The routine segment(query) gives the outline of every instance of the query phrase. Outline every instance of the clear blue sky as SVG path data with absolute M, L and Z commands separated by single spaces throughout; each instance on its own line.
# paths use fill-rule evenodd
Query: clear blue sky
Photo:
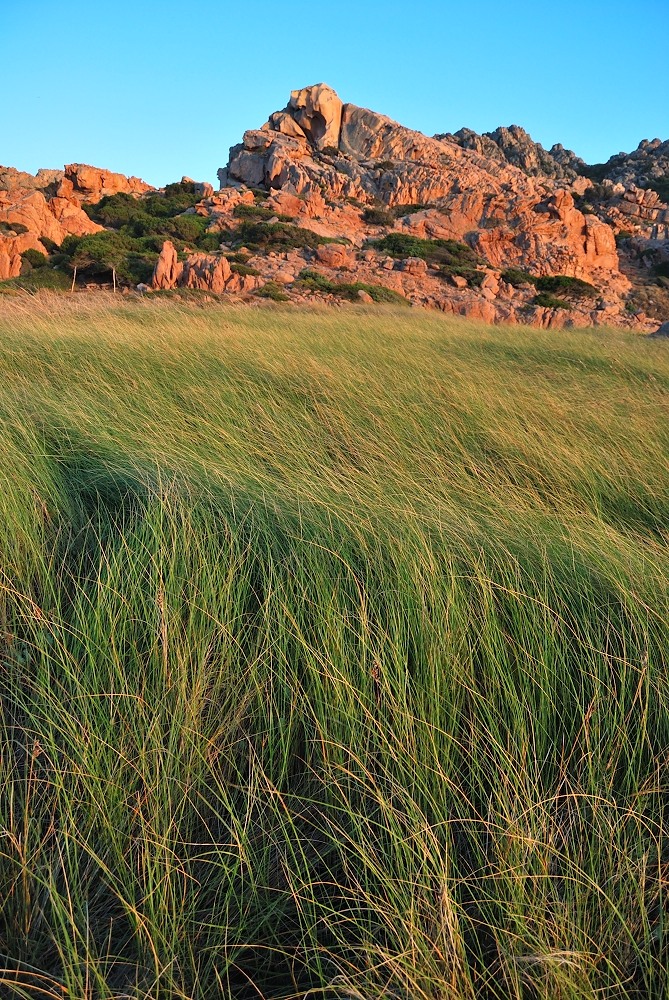
M 227 162 L 229 145 L 239 141 L 246 128 L 259 127 L 271 112 L 286 105 L 290 90 L 324 80 L 335 88 L 343 100 L 371 108 L 428 134 L 469 126 L 479 132 L 516 122 L 546 147 L 560 141 L 590 162 L 598 162 L 621 150 L 631 151 L 642 138 L 669 138 L 669 1 L 663 0 L 557 2 L 552 5 L 496 0 L 366 0 L 218 2 L 211 0 L 101 0 L 57 5 L 51 0 L 0 0 L 0 47 L 4 79 L 9 80 L 0 114 L 0 163 L 35 172 L 39 166 L 60 167 L 67 162 L 83 162 L 139 176 L 158 186 L 187 175 L 216 183 L 216 170 Z

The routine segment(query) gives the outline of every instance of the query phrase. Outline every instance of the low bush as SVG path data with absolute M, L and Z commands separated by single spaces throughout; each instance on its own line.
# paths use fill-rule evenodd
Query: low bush
M 19 289 L 30 292 L 36 292 L 41 290 L 64 291 L 71 289 L 71 277 L 59 269 L 48 267 L 41 267 L 36 269 L 32 269 L 27 273 L 0 283 L 0 290 L 7 291 L 14 289 Z
M 531 299 L 531 305 L 555 309 L 570 309 L 571 307 L 570 303 L 547 292 L 540 292 Z
M 324 275 L 311 269 L 304 269 L 299 276 L 299 280 L 302 286 L 308 289 L 328 293 L 334 292 L 336 284 Z
M 586 177 L 595 183 L 601 183 L 607 176 L 610 168 L 608 163 L 600 163 L 589 165 L 585 164 L 579 167 L 578 170 L 579 174 Z
M 40 242 L 43 246 L 48 254 L 50 255 L 58 252 L 61 246 L 53 240 L 49 238 L 44 236 L 39 237 Z
M 202 236 L 197 239 L 196 244 L 197 249 L 206 252 L 217 252 L 220 250 L 221 238 L 220 232 L 212 231 L 207 231 Z
M 270 251 L 283 251 L 292 249 L 313 248 L 333 240 L 318 235 L 310 230 L 286 223 L 243 222 L 239 228 L 231 234 L 235 244 L 239 247 L 244 246 L 250 249 Z
M 300 284 L 307 289 L 335 295 L 340 298 L 355 302 L 360 300 L 358 292 L 365 291 L 375 302 L 382 303 L 407 304 L 407 300 L 399 293 L 385 286 L 370 284 L 362 282 L 344 283 L 338 283 L 311 269 L 304 269 L 299 276 Z
M 63 243 L 62 250 L 68 260 L 68 265 L 71 270 L 77 269 L 78 273 L 93 279 L 103 277 L 108 280 L 115 270 L 118 281 L 136 284 L 150 280 L 159 252 L 145 249 L 140 242 L 113 230 L 108 230 L 82 237 L 68 236 Z
M 414 214 L 418 212 L 423 211 L 430 206 L 422 204 L 409 204 L 405 205 L 397 205 L 392 208 L 392 213 L 395 218 L 401 218 L 408 215 Z
M 536 285 L 537 281 L 537 277 L 521 269 L 515 268 L 507 268 L 501 272 L 501 279 L 516 288 L 518 288 L 529 285 Z
M 564 275 L 542 276 L 536 280 L 536 286 L 539 291 L 550 293 L 559 292 L 574 298 L 584 298 L 593 297 L 599 294 L 597 288 L 591 284 L 581 279 Z
M 14 222 L 9 222 L 4 220 L 0 222 L 0 235 L 22 235 L 28 232 L 28 227 L 20 223 Z
M 273 281 L 268 281 L 264 286 L 255 293 L 256 296 L 269 299 L 276 302 L 284 302 L 289 301 L 289 296 L 285 293 L 280 285 Z
M 440 274 L 446 277 L 450 277 L 454 275 L 465 278 L 469 287 L 480 287 L 485 277 L 485 272 L 471 267 L 455 266 L 444 265 L 440 269 Z
M 390 226 L 394 224 L 395 218 L 394 213 L 385 208 L 377 207 L 369 207 L 364 210 L 363 217 L 363 221 L 371 225 L 380 226 Z
M 648 181 L 644 186 L 657 192 L 663 202 L 669 203 L 669 173 L 667 173 L 658 178 L 654 178 Z
M 407 305 L 407 301 L 401 294 L 385 286 L 360 282 L 348 283 L 336 287 L 335 294 L 350 301 L 360 301 L 359 294 L 360 291 L 366 292 L 376 303 L 398 304 Z
M 47 258 L 45 254 L 33 249 L 28 249 L 21 253 L 22 261 L 28 264 L 33 269 L 37 269 L 45 267 L 47 263 Z
M 272 218 L 275 214 L 271 209 L 259 205 L 242 203 L 235 206 L 233 210 L 233 216 L 240 219 L 265 220 Z
M 433 263 L 439 263 L 453 266 L 468 265 L 472 268 L 481 263 L 481 259 L 469 245 L 455 240 L 447 239 L 430 240 L 402 233 L 391 233 L 371 245 L 397 259 L 404 259 L 410 257 L 418 257 Z
M 258 276 L 261 272 L 255 268 L 242 263 L 233 262 L 231 265 L 231 271 L 241 276 Z

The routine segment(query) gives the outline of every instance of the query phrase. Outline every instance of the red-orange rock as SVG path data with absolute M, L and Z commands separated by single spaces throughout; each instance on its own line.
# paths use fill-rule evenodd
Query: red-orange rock
M 128 177 L 124 175 L 84 164 L 70 164 L 65 166 L 64 177 L 60 184 L 57 192 L 58 196 L 73 200 L 95 203 L 105 196 L 123 193 L 139 195 L 156 189 L 136 177 Z
M 349 268 L 354 265 L 355 261 L 354 253 L 346 247 L 339 244 L 325 244 L 318 247 L 316 251 L 316 257 L 319 262 L 329 267 L 336 268 Z
M 183 264 L 178 261 L 178 257 L 176 249 L 170 241 L 164 241 L 159 257 L 154 269 L 151 285 L 153 289 L 168 290 L 175 287 L 183 271 Z

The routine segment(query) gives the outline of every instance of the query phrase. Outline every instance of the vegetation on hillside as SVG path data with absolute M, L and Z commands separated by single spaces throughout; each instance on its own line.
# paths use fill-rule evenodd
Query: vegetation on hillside
M 1 502 L 0 535 L 0 887 L 0 992 L 9 999 L 170 1000 L 316 996 L 414 1000 L 590 1000 L 594 997 L 666 999 L 669 986 L 666 905 L 668 842 L 669 436 L 665 417 L 669 378 L 666 345 L 621 334 L 490 328 L 402 310 L 363 314 L 189 308 L 172 302 L 125 302 L 113 309 L 79 300 L 4 304 L 0 319 Z

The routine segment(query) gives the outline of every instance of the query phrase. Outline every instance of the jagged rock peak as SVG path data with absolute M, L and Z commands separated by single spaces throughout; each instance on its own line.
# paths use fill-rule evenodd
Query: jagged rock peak
M 486 157 L 518 167 L 530 176 L 546 177 L 558 180 L 573 180 L 579 173 L 585 162 L 572 151 L 566 149 L 560 144 L 554 144 L 548 152 L 541 144 L 534 141 L 527 131 L 517 125 L 509 125 L 480 135 L 468 128 L 462 128 L 458 132 L 439 134 L 435 138 L 456 143 L 464 148 L 473 150 Z

